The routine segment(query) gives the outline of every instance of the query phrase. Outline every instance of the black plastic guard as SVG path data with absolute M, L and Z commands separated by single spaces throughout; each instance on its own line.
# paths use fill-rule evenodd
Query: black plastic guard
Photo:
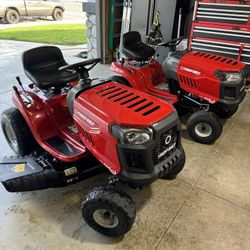
M 36 163 L 32 157 L 15 157 L 11 156 L 13 157 L 5 157 L 4 159 L 0 159 L 0 181 L 3 182 L 9 180 L 26 176 L 33 174 L 39 173 L 43 171 L 43 168 Z
M 43 168 L 37 163 L 33 157 L 27 157 L 5 157 L 4 159 L 0 159 L 0 180 L 7 191 L 12 192 L 20 192 L 38 190 L 44 189 L 52 187 L 56 187 L 61 185 L 57 173 L 53 169 L 49 169 Z

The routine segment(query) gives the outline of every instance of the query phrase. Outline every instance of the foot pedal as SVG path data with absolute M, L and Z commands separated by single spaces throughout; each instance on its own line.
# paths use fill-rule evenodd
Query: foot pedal
M 58 186 L 58 176 L 56 172 L 52 169 L 47 169 L 42 167 L 37 163 L 33 157 L 25 157 L 5 157 L 4 159 L 0 159 L 0 180 L 8 192 L 19 192 L 30 191 L 49 188 Z

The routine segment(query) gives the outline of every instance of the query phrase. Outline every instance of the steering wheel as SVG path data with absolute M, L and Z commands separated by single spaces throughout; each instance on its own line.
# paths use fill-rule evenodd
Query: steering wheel
M 74 70 L 79 73 L 79 72 L 84 71 L 89 71 L 95 67 L 100 61 L 101 63 L 101 59 L 99 58 L 95 58 L 97 59 L 92 59 L 80 62 L 73 64 L 63 66 L 59 68 L 59 71 L 72 70 Z M 90 67 L 86 68 L 86 66 L 88 66 L 91 65 Z
M 170 47 L 174 47 L 180 44 L 180 43 L 185 37 L 186 36 L 181 36 L 183 37 L 176 38 L 172 40 L 158 44 L 158 46 Z

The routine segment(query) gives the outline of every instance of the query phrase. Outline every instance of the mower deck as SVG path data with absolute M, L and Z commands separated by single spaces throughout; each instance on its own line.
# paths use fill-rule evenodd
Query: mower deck
M 67 164 L 59 162 L 55 162 L 50 156 L 44 156 L 31 156 L 19 157 L 13 156 L 0 159 L 0 180 L 7 191 L 12 192 L 20 192 L 38 190 L 50 188 L 54 188 L 64 186 L 75 183 L 88 178 L 96 175 L 103 172 L 105 169 L 102 165 L 91 157 L 89 157 L 89 160 L 81 161 L 76 162 L 71 164 Z

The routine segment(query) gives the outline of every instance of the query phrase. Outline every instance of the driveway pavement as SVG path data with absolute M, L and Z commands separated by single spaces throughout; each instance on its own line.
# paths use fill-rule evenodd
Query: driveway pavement
M 0 185 L 0 250 L 66 249 L 75 250 L 81 249 L 124 250 L 128 249 L 145 250 L 188 249 L 231 250 L 250 250 L 250 169 L 249 165 L 250 159 L 249 149 L 250 145 L 250 96 L 247 96 L 236 115 L 225 122 L 223 136 L 213 145 L 201 145 L 190 140 L 184 128 L 183 133 L 183 143 L 187 156 L 187 160 L 185 168 L 175 181 L 160 180 L 141 190 L 127 190 L 136 202 L 137 208 L 137 217 L 134 226 L 130 232 L 123 237 L 113 238 L 107 238 L 90 229 L 81 218 L 81 201 L 88 190 L 94 186 L 106 183 L 107 176 L 101 175 L 75 185 L 64 188 L 16 194 L 9 193 Z M 14 77 L 19 74 L 23 81 L 27 83 L 27 79 L 22 72 L 20 57 L 21 51 L 38 45 L 33 43 L 11 42 L 5 41 L 0 43 L 0 77 L 0 112 L 11 106 L 10 95 L 11 86 L 15 83 Z M 81 60 L 75 56 L 79 49 L 63 47 L 63 51 L 67 60 L 71 63 Z M 92 77 L 105 77 L 110 73 L 107 66 L 99 65 L 92 73 Z M 12 154 L 0 130 L 0 143 L 1 147 L 0 156 Z
M 44 18 L 22 17 L 19 23 L 17 24 L 4 24 L 3 21 L 4 20 L 0 21 L 0 31 L 6 29 L 10 28 L 23 27 L 31 27 L 40 25 L 44 25 L 63 24 L 71 24 L 86 23 L 86 14 L 82 12 L 78 11 L 74 11 L 73 9 L 68 10 L 66 9 L 65 13 L 64 11 L 64 16 L 63 20 L 59 21 L 55 21 L 50 17 Z

